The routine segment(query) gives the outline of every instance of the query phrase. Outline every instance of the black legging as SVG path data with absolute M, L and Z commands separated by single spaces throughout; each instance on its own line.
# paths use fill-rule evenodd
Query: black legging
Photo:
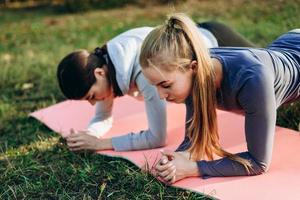
M 206 29 L 212 33 L 215 37 L 217 40 L 218 44 L 221 48 L 223 46 L 242 47 L 253 47 L 257 46 L 255 45 L 251 42 L 245 38 L 240 34 L 229 27 L 223 24 L 216 22 L 204 22 L 202 23 L 198 23 L 197 25 L 202 28 Z

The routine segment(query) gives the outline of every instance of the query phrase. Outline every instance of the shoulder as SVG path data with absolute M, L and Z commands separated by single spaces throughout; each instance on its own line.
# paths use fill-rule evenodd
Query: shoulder
M 121 56 L 121 59 L 130 60 L 129 58 L 135 58 L 138 53 L 139 53 L 140 49 L 141 46 L 144 39 L 147 35 L 153 28 L 149 27 L 138 27 L 140 28 L 135 28 L 122 33 L 107 42 L 107 46 L 109 55 L 111 56 L 114 64 L 118 62 L 114 57 L 120 58 Z
M 253 65 L 257 63 L 258 61 L 255 55 L 251 52 L 251 48 L 237 47 L 221 47 L 219 48 L 211 48 L 210 51 L 211 57 L 216 57 L 220 59 L 223 63 L 232 65 L 236 66 L 237 64 L 238 66 L 245 65 Z
M 264 65 L 248 48 L 216 48 L 211 50 L 211 57 L 217 58 L 221 62 L 223 74 L 223 79 L 225 79 L 224 83 L 228 84 L 229 87 L 233 90 L 238 90 L 243 87 L 247 82 L 256 82 L 252 80 L 260 80 L 262 81 L 272 75 L 268 69 L 269 67 Z
M 274 82 L 272 77 L 265 68 L 260 65 L 249 66 L 250 70 L 245 70 L 240 80 L 241 84 L 237 93 L 239 102 L 242 107 L 249 111 L 255 111 L 257 112 L 262 111 L 266 108 L 268 104 L 270 104 L 275 101 Z

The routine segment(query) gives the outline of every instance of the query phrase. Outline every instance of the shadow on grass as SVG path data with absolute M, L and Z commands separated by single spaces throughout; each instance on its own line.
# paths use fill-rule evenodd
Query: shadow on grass
M 46 96 L 46 92 L 42 91 L 38 92 L 36 90 L 24 91 L 13 89 L 8 88 L 3 88 L 2 94 L 0 97 L 0 116 L 1 120 L 0 125 L 0 146 L 2 150 L 18 148 L 22 146 L 27 145 L 47 139 L 58 135 L 46 126 L 35 119 L 31 117 L 29 117 L 29 113 L 33 112 L 39 109 L 46 107 L 55 103 L 62 100 L 62 96 L 60 95 L 53 96 L 51 91 Z
M 40 15 L 46 15 L 61 14 L 59 15 L 74 13 L 82 14 L 84 12 L 96 10 L 101 10 L 105 11 L 106 10 L 122 8 L 129 5 L 133 5 L 139 7 L 146 6 L 142 1 L 134 0 L 120 0 L 98 1 L 74 0 L 69 0 L 58 4 L 54 4 L 51 2 L 39 1 L 28 3 L 25 2 L 16 4 L 17 3 L 0 4 L 0 10 L 5 11 L 13 12 L 19 14 L 24 14 L 34 12 Z
M 57 134 L 36 120 L 30 117 L 26 116 L 22 116 L 15 119 L 8 120 L 3 123 L 0 128 L 0 145 L 1 147 L 6 149 L 15 148 L 39 141 L 50 137 L 57 136 Z
M 150 175 L 140 171 L 140 169 L 128 161 L 123 159 L 110 157 L 92 153 L 84 152 L 76 154 L 69 151 L 59 140 L 56 144 L 45 150 L 35 149 L 24 155 L 19 155 L 15 156 L 9 155 L 0 158 L 0 172 L 1 174 L 0 181 L 2 185 L 0 189 L 0 199 L 12 199 L 10 198 L 20 199 L 27 198 L 32 199 L 36 198 L 41 199 L 209 199 L 201 195 L 176 188 L 166 186 L 158 181 Z

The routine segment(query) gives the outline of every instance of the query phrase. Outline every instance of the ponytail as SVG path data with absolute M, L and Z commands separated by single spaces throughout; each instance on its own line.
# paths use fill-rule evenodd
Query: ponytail
M 192 92 L 194 112 L 192 118 L 186 123 L 190 123 L 188 130 L 188 136 L 191 141 L 191 145 L 188 150 L 191 154 L 192 160 L 198 160 L 206 158 L 213 161 L 215 155 L 222 157 L 227 157 L 242 164 L 248 172 L 251 168 L 251 163 L 247 160 L 223 150 L 219 142 L 219 137 L 217 123 L 216 104 L 216 96 L 215 75 L 211 59 L 207 48 L 195 24 L 190 18 L 183 14 L 178 13 L 170 16 L 165 24 L 154 29 L 145 39 L 141 49 L 140 60 L 141 65 L 143 69 L 153 66 L 157 66 L 166 71 L 172 71 L 178 69 L 185 70 L 192 60 L 197 60 L 197 72 L 194 78 Z

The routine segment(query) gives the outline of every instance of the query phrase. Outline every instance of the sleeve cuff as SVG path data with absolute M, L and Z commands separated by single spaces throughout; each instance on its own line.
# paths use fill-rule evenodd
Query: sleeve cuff
M 92 135 L 98 138 L 99 138 L 104 135 L 110 130 L 112 126 L 113 119 L 114 118 L 110 117 L 109 118 L 103 121 L 98 122 L 90 124 L 87 129 L 90 135 Z
M 112 138 L 112 145 L 115 151 L 128 151 L 132 150 L 132 144 L 130 143 L 130 139 L 127 133 L 126 135 L 115 137 Z
M 205 179 L 207 179 L 211 177 L 212 176 L 207 175 L 207 173 L 206 173 L 208 169 L 207 168 L 207 161 L 203 160 L 201 161 L 197 161 L 197 163 L 198 169 L 200 173 L 202 178 Z

